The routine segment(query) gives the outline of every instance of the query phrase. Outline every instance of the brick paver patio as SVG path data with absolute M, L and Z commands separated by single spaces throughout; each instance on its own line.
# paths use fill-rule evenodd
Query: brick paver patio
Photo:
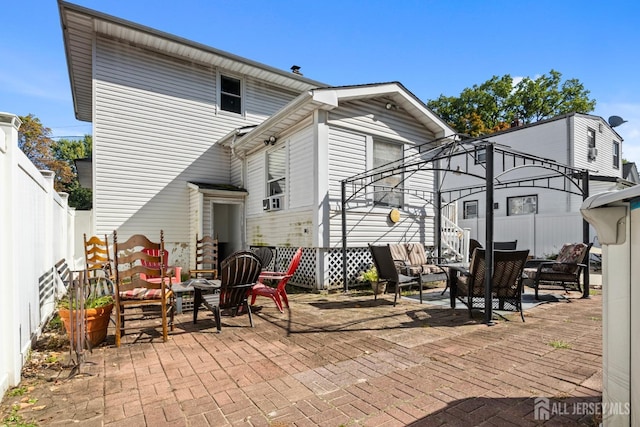
M 598 425 L 596 415 L 572 410 L 602 401 L 602 332 L 600 295 L 581 300 L 576 292 L 568 301 L 540 305 L 525 312 L 525 324 L 515 314 L 491 327 L 482 324 L 483 314 L 477 313 L 471 321 L 466 310 L 457 310 L 404 300 L 394 308 L 391 294 L 374 301 L 371 295 L 337 293 L 328 295 L 310 294 L 291 294 L 291 312 L 279 313 L 269 299 L 258 300 L 263 308 L 254 316 L 255 328 L 250 328 L 247 317 L 223 317 L 222 334 L 216 334 L 212 314 L 202 310 L 197 325 L 192 324 L 190 311 L 177 317 L 176 329 L 165 344 L 157 330 L 146 330 L 140 335 L 127 335 L 121 348 L 114 348 L 112 332 L 108 338 L 111 344 L 94 350 L 82 366 L 82 374 L 54 385 L 43 384 L 37 407 L 20 411 L 25 419 L 35 419 L 41 425 L 124 426 L 419 426 L 444 425 L 469 426 Z M 535 420 L 534 399 L 543 396 L 552 412 L 549 421 Z

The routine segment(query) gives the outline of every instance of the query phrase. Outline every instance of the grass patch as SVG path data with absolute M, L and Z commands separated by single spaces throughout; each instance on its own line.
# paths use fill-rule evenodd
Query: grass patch
M 28 388 L 24 386 L 20 387 L 16 387 L 10 390 L 7 394 L 8 396 L 12 397 L 21 396 L 28 392 Z
M 566 342 L 562 340 L 554 340 L 548 343 L 548 345 L 549 345 L 556 349 L 571 349 L 571 345 Z
M 2 426 L 31 427 L 38 427 L 37 423 L 30 422 L 26 422 L 23 417 L 23 416 L 18 413 L 20 406 L 16 404 L 12 406 L 11 412 L 2 420 Z

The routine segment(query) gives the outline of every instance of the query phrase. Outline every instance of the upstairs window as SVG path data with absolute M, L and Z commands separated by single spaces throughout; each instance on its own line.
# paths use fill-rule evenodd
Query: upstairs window
M 486 148 L 476 148 L 474 152 L 474 156 L 475 164 L 479 164 L 486 163 Z
M 619 169 L 620 159 L 620 143 L 617 141 L 613 141 L 613 145 L 612 149 L 613 153 L 613 167 L 617 169 Z
M 520 215 L 535 214 L 537 213 L 537 195 L 529 195 L 527 196 L 508 197 L 507 200 L 508 208 L 507 215 L 510 216 Z
M 220 76 L 220 106 L 221 110 L 239 114 L 243 113 L 242 112 L 241 85 L 241 80 L 223 75 Z
M 594 129 L 588 128 L 587 131 L 587 137 L 588 147 L 591 148 L 595 148 L 596 146 L 596 133 Z
M 286 154 L 285 145 L 267 153 L 267 196 L 269 196 L 285 194 L 287 185 L 286 178 Z
M 380 180 L 381 174 L 374 177 L 375 182 L 374 187 L 374 204 L 378 205 L 398 207 L 402 207 L 403 201 L 403 175 L 401 173 L 394 175 L 385 177 Z M 377 140 L 373 140 L 373 166 L 374 168 L 386 165 L 393 161 L 403 160 L 403 145 Z M 400 167 L 400 161 L 395 164 Z

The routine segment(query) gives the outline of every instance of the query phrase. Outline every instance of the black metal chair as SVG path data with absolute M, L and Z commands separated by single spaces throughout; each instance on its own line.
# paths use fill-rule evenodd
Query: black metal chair
M 523 270 L 528 256 L 529 250 L 517 251 L 493 251 L 494 266 L 492 280 L 492 308 L 502 310 L 519 311 L 524 322 L 521 299 L 523 284 Z M 485 250 L 477 248 L 474 252 L 468 273 L 459 275 L 456 284 L 456 297 L 468 307 L 470 317 L 472 317 L 472 309 L 476 308 L 485 309 L 485 273 L 486 269 L 485 256 Z
M 581 276 L 584 283 L 584 275 L 588 274 L 588 266 L 589 256 L 592 244 L 578 243 L 573 244 L 567 243 L 562 247 L 556 260 L 538 259 L 529 260 L 524 271 L 526 278 L 526 284 L 534 288 L 535 292 L 535 300 L 539 299 L 539 289 L 563 289 L 565 292 L 574 291 L 584 292 L 581 285 Z
M 517 240 L 513 240 L 515 241 L 509 241 L 495 242 L 493 243 L 494 247 L 494 250 L 516 250 L 517 248 Z
M 395 289 L 394 302 L 395 307 L 401 288 L 418 285 L 420 294 L 420 303 L 422 303 L 422 296 L 423 286 L 419 276 L 415 277 L 407 276 L 399 273 L 393 258 L 389 245 L 374 245 L 368 244 L 378 273 L 379 281 L 387 282 L 387 285 L 393 285 Z M 377 294 L 374 292 L 374 299 L 377 299 Z
M 253 286 L 257 283 L 262 267 L 259 259 L 252 251 L 238 251 L 223 260 L 220 264 L 220 288 L 194 282 L 194 303 L 193 322 L 196 323 L 199 306 L 203 304 L 214 314 L 216 323 L 217 331 L 221 333 L 221 309 L 230 309 L 232 317 L 238 315 L 241 309 L 247 312 L 251 327 L 254 326 L 250 307 L 248 303 L 248 296 Z

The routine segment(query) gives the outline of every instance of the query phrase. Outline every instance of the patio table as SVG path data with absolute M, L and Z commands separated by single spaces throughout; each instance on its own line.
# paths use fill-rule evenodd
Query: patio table
M 466 262 L 459 262 L 457 263 L 451 263 L 437 264 L 438 266 L 443 268 L 447 273 L 447 286 L 450 292 L 450 304 L 451 308 L 456 308 L 457 286 L 457 279 L 460 274 L 465 274 L 469 273 L 469 267 L 470 263 Z
M 176 314 L 182 314 L 185 308 L 184 296 L 185 294 L 194 292 L 195 289 L 194 284 L 196 284 L 202 289 L 208 289 L 211 287 L 220 286 L 220 280 L 210 280 L 199 278 L 192 278 L 180 283 L 173 284 L 171 288 L 176 298 Z

